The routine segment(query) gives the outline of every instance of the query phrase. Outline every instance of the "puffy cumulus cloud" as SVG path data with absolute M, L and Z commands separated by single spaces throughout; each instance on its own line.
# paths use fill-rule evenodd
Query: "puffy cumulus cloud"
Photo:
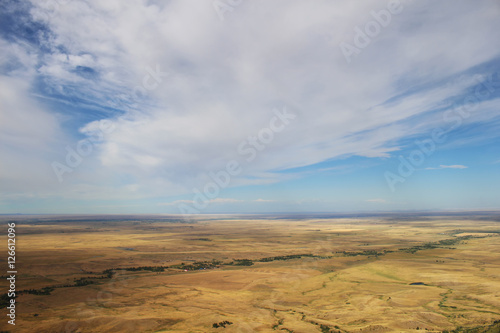
M 499 52 L 493 37 L 500 26 L 497 18 L 500 9 L 489 1 L 470 2 L 464 1 L 401 1 L 397 14 L 391 14 L 390 23 L 379 25 L 379 33 L 363 37 L 369 41 L 347 60 L 339 45 L 346 43 L 355 47 L 359 32 L 367 30 L 367 23 L 376 21 L 374 14 L 387 11 L 390 2 L 370 1 L 246 1 L 224 13 L 221 20 L 211 1 L 175 0 L 166 2 L 125 0 L 98 1 L 98 0 L 48 2 L 32 1 L 31 16 L 48 28 L 40 40 L 44 49 L 35 68 L 47 85 L 63 94 L 74 95 L 92 104 L 121 110 L 108 118 L 114 129 L 94 145 L 94 152 L 89 161 L 71 176 L 88 189 L 98 188 L 105 193 L 129 193 L 160 196 L 189 191 L 209 180 L 208 172 L 223 170 L 228 160 L 238 160 L 243 171 L 231 180 L 231 185 L 258 184 L 279 181 L 291 176 L 276 171 L 318 163 L 326 160 L 354 155 L 375 158 L 383 158 L 400 149 L 400 140 L 426 131 L 441 124 L 444 120 L 434 111 L 453 108 L 453 99 L 474 86 L 473 75 L 484 72 L 481 66 L 498 58 Z M 276 111 L 286 109 L 295 116 L 279 131 L 273 131 L 271 123 Z M 80 125 L 80 132 L 87 135 L 96 134 L 96 121 Z M 252 136 L 260 139 L 253 159 L 250 152 Z M 445 83 L 459 73 L 469 79 L 452 84 Z

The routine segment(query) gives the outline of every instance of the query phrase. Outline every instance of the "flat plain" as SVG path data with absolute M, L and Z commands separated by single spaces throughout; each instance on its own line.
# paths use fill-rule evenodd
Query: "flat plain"
M 397 215 L 366 217 L 290 216 L 202 216 L 186 221 L 174 216 L 2 216 L 2 244 L 7 244 L 7 221 L 16 221 L 16 269 L 16 327 L 8 326 L 5 306 L 1 310 L 0 331 L 21 332 L 331 332 L 440 332 L 460 328 L 474 332 L 498 332 L 498 326 L 490 326 L 500 318 L 500 219 L 497 214 L 449 216 Z M 6 291 L 9 285 L 3 272 L 1 287 Z M 7 255 L 6 251 L 2 263 L 6 267 Z

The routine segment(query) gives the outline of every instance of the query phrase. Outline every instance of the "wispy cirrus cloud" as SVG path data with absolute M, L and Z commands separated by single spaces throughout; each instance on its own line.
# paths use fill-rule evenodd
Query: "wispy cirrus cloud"
M 212 204 L 224 204 L 241 203 L 245 201 L 243 200 L 242 200 L 231 198 L 213 198 L 215 199 L 208 200 L 207 203 Z M 180 204 L 192 204 L 195 202 L 192 200 L 174 200 L 176 201 L 160 203 L 157 205 L 164 206 L 177 206 Z
M 424 169 L 427 170 L 431 170 L 448 169 L 465 169 L 469 167 L 462 165 L 439 165 L 439 167 L 428 167 Z
M 2 148 L 1 187 L 7 194 L 54 198 L 54 207 L 61 196 L 88 201 L 88 197 L 122 200 L 179 197 L 211 181 L 208 173 L 223 170 L 228 160 L 243 160 L 237 146 L 268 125 L 274 108 L 286 106 L 297 115 L 297 119 L 277 135 L 238 176 L 232 178 L 230 187 L 286 182 L 292 176 L 281 171 L 357 156 L 378 160 L 393 156 L 405 146 L 404 140 L 443 125 L 442 112 L 453 109 L 453 100 L 474 88 L 474 76 L 498 69 L 499 50 L 493 36 L 500 28 L 499 8 L 490 1 L 462 2 L 403 2 L 404 9 L 348 66 L 338 44 L 352 40 L 355 26 L 364 24 L 371 11 L 386 8 L 377 1 L 304 2 L 300 0 L 242 3 L 222 23 L 210 1 L 200 3 L 188 0 L 158 1 L 112 0 L 65 1 L 54 7 L 45 1 L 2 1 L 2 13 L 12 16 L 16 29 L 7 24 L 0 28 L 0 82 L 5 86 L 22 81 L 15 98 L 6 99 L 0 111 L 3 138 L 9 135 L 6 126 L 17 131 L 5 140 L 21 137 L 14 148 Z M 67 149 L 89 134 L 96 121 L 107 119 L 116 129 L 94 145 L 92 153 L 60 185 L 50 166 L 53 161 L 65 163 Z M 472 119 L 482 130 L 484 124 L 498 121 L 499 98 L 492 96 Z M 146 82 L 156 88 L 146 91 L 138 90 L 152 70 L 159 80 Z M 330 166 L 321 168 L 325 175 L 343 168 Z M 485 128 L 484 137 L 498 136 L 494 128 Z M 460 75 L 468 79 L 456 83 L 450 79 Z M 26 139 L 30 134 L 39 139 L 35 144 Z M 297 178 L 310 176 L 313 172 L 292 175 Z M 232 203 L 222 199 L 213 203 Z M 8 88 L 3 94 L 15 94 Z
M 269 203 L 276 202 L 276 200 L 263 199 L 259 198 L 260 199 L 253 200 L 254 202 L 265 203 Z

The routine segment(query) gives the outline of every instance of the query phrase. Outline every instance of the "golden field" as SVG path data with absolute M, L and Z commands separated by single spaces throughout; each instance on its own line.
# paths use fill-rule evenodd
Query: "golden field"
M 174 217 L 46 217 L 4 217 L 1 243 L 7 245 L 7 221 L 16 220 L 17 291 L 25 290 L 16 298 L 16 326 L 7 325 L 6 308 L 1 309 L 0 331 L 21 332 L 342 332 L 433 332 L 490 325 L 500 317 L 500 222 L 491 216 L 407 216 L 403 218 L 395 216 L 352 218 L 236 216 L 201 216 L 187 223 Z M 498 332 L 497 328 L 477 328 L 474 332 Z M 5 274 L 1 281 L 2 290 L 8 290 Z M 7 254 L 1 260 L 6 268 Z

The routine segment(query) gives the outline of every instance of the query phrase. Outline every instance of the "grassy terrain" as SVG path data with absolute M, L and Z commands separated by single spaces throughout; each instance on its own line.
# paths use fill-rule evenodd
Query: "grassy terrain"
M 0 331 L 27 332 L 415 332 L 498 332 L 500 316 L 500 223 L 493 219 L 440 217 L 395 219 L 391 218 L 292 218 L 272 219 L 223 216 L 217 218 L 204 216 L 188 224 L 178 219 L 140 218 L 107 219 L 35 218 L 17 219 L 17 291 L 17 317 L 15 330 L 7 324 L 6 309 L 1 309 Z M 0 282 L 3 291 L 8 289 L 5 276 Z M 7 244 L 5 235 L 0 241 Z

